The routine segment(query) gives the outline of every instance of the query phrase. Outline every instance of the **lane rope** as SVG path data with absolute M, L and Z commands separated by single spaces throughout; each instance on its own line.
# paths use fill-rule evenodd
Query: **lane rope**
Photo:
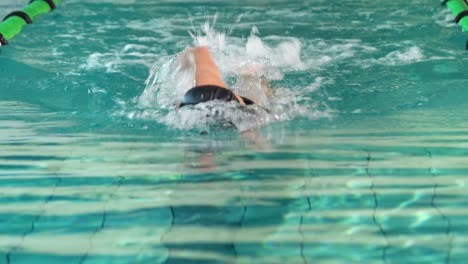
M 21 18 L 28 24 L 32 24 L 32 21 L 28 14 L 22 11 L 14 11 L 10 13 L 2 20 L 4 21 L 13 16 L 17 16 Z
M 461 26 L 462 30 L 462 32 L 468 32 L 468 0 L 441 0 L 441 5 L 446 7 L 452 11 L 452 13 L 455 17 L 454 22 L 460 26 Z M 465 46 L 468 51 L 468 39 Z
M 55 3 L 53 2 L 55 1 L 49 0 L 41 0 L 46 2 L 48 3 L 50 8 L 51 8 L 51 11 L 55 9 L 56 7 Z M 30 0 L 29 3 L 30 4 L 35 1 L 37 0 Z
M 32 24 L 36 17 L 40 15 L 48 13 L 55 9 L 57 4 L 63 0 L 30 0 L 28 5 L 21 10 L 10 12 L 3 20 L 0 24 L 0 50 L 1 47 L 9 44 L 14 37 L 21 33 L 22 30 L 25 25 Z

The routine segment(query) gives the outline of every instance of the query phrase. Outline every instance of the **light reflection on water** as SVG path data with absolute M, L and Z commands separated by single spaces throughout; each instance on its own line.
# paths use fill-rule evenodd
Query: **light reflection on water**
M 99 263 L 109 261 L 120 263 L 197 263 L 201 262 L 274 263 L 311 263 L 317 260 L 326 263 L 361 262 L 404 262 L 409 255 L 412 261 L 458 262 L 463 259 L 467 238 L 464 230 L 467 214 L 467 170 L 466 153 L 468 138 L 464 128 L 440 128 L 434 131 L 399 129 L 382 131 L 378 129 L 322 130 L 285 134 L 280 142 L 269 140 L 276 137 L 259 130 L 255 143 L 242 136 L 229 136 L 222 140 L 213 136 L 181 137 L 165 142 L 155 136 L 88 133 L 46 133 L 40 129 L 66 127 L 71 123 L 28 121 L 17 111 L 17 118 L 12 118 L 6 109 L 15 109 L 15 104 L 2 105 L 0 165 L 0 250 L 4 255 L 1 262 L 16 263 L 40 259 L 50 263 L 58 262 Z M 45 114 L 36 109 L 21 105 L 25 115 L 43 120 Z

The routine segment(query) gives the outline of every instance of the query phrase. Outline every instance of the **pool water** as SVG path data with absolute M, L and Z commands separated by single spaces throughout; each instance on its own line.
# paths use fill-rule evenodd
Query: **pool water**
M 436 1 L 318 1 L 278 0 L 237 1 L 67 0 L 52 13 L 40 17 L 4 48 L 0 56 L 0 263 L 465 263 L 468 256 L 468 120 L 468 61 L 464 47 L 467 35 L 451 22 L 454 16 Z M 239 93 L 261 96 L 256 85 L 260 77 L 270 81 L 274 97 L 259 99 L 269 111 L 240 109 L 236 106 L 205 105 L 176 111 L 175 106 L 194 78 L 190 70 L 180 70 L 180 53 L 193 44 L 209 46 L 228 83 Z M 23 6 L 25 1 L 0 0 L 0 17 Z M 213 110 L 222 112 L 232 126 L 224 126 L 205 116 Z M 256 81 L 240 82 L 244 70 L 255 68 Z

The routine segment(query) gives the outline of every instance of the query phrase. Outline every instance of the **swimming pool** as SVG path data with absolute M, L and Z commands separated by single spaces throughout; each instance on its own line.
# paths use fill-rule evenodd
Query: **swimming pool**
M 1 87 L 0 100 L 0 263 L 415 263 L 464 263 L 467 256 L 468 181 L 467 60 L 463 47 L 466 37 L 451 21 L 454 17 L 436 1 L 258 1 L 103 1 L 70 1 L 65 1 L 52 13 L 42 17 L 2 50 L 0 68 Z M 272 115 L 253 123 L 253 133 L 241 135 L 236 129 L 201 126 L 189 118 L 181 120 L 165 103 L 178 98 L 169 93 L 170 87 L 156 88 L 144 82 L 151 76 L 172 78 L 170 59 L 194 42 L 188 31 L 218 50 L 215 56 L 232 84 L 239 65 L 259 64 L 265 68 L 278 98 Z M 23 1 L 0 0 L 0 16 L 23 6 Z

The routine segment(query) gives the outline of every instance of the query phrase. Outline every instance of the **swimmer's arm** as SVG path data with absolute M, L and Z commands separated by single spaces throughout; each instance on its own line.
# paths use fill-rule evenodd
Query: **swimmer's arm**
M 266 79 L 262 79 L 261 82 L 261 88 L 267 97 L 270 98 L 273 96 L 273 92 L 271 87 L 271 83 Z
M 195 86 L 210 85 L 215 85 L 224 88 L 229 89 L 225 83 L 222 79 L 221 74 L 216 64 L 212 58 L 207 47 L 195 47 L 192 51 L 194 55 L 195 59 L 195 67 L 196 71 L 195 76 Z M 234 92 L 234 95 L 241 105 L 246 105 L 242 98 Z
M 273 97 L 273 92 L 271 86 L 271 84 L 269 80 L 261 77 L 261 75 L 257 73 L 261 67 L 257 66 L 252 66 L 248 68 L 247 68 L 242 71 L 240 75 L 243 80 L 247 82 L 260 82 L 260 87 L 261 91 L 265 94 L 267 98 L 269 98 Z
M 221 74 L 217 66 L 211 56 L 207 47 L 197 47 L 193 49 L 193 53 L 195 58 L 195 62 L 196 72 L 195 74 L 196 86 L 209 85 L 214 85 L 222 87 L 227 89 L 227 86 L 221 78 Z

